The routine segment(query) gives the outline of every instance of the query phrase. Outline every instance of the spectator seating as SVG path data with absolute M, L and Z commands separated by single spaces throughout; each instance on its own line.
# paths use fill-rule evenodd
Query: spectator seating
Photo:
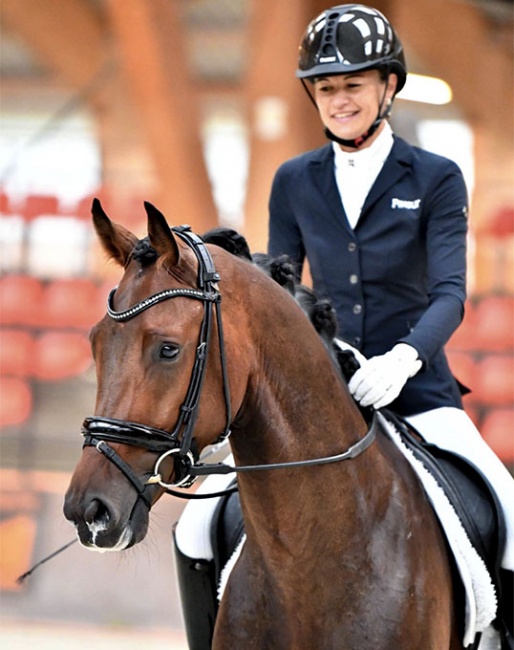
M 24 379 L 17 377 L 5 377 L 0 375 L 0 427 L 20 424 L 27 420 L 31 413 L 32 407 L 32 392 L 29 383 Z
M 504 462 L 514 465 L 514 408 L 509 408 L 491 409 L 485 416 L 481 426 L 481 433 L 487 442 Z

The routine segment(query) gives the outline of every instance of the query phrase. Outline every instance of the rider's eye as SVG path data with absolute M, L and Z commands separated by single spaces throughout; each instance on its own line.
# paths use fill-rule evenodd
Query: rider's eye
M 165 359 L 172 359 L 176 358 L 179 352 L 179 348 L 177 346 L 170 344 L 165 344 L 160 348 L 159 357 Z

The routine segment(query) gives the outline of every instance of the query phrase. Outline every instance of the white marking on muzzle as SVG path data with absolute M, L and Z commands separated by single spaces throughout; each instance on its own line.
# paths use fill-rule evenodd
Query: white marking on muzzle
M 132 539 L 132 531 L 129 525 L 124 528 L 118 540 L 114 546 L 110 547 L 100 547 L 96 546 L 96 541 L 98 534 L 106 530 L 108 522 L 108 517 L 107 515 L 100 520 L 91 523 L 86 522 L 88 528 L 91 534 L 91 542 L 93 546 L 88 546 L 89 549 L 102 553 L 109 551 L 120 551 L 125 549 L 130 543 Z

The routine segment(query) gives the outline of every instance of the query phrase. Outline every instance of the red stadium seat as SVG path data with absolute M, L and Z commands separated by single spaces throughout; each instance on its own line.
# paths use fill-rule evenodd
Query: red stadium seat
M 508 351 L 513 349 L 514 345 L 514 298 L 510 297 L 491 296 L 481 300 L 476 309 L 475 322 L 477 344 L 481 350 L 500 351 Z
M 43 292 L 41 282 L 36 278 L 28 276 L 15 275 L 11 275 L 0 278 L 0 322 L 4 325 L 33 325 L 37 323 L 41 312 L 42 298 Z
M 31 371 L 34 348 L 34 342 L 32 337 L 28 332 L 14 329 L 0 329 L 0 374 L 3 376 L 10 376 L 25 377 L 29 376 Z
M 86 371 L 92 365 L 92 357 L 88 337 L 84 334 L 76 332 L 68 332 L 50 331 L 42 334 L 36 341 L 33 371 L 33 376 L 41 380 L 60 380 L 76 376 Z
M 476 368 L 476 363 L 473 357 L 472 353 L 450 349 L 447 352 L 450 367 L 453 374 L 461 383 L 473 390 L 473 386 L 475 382 Z
M 43 308 L 41 321 L 47 328 L 76 328 L 88 330 L 100 319 L 105 312 L 105 303 L 103 292 L 90 280 L 84 278 L 80 279 L 57 280 L 50 283 L 46 288 L 43 295 Z
M 498 209 L 496 213 L 486 220 L 482 230 L 495 237 L 502 238 L 514 234 L 514 207 L 507 205 L 499 209 Z
M 466 302 L 464 319 L 447 344 L 447 349 L 456 350 L 472 350 L 476 349 L 475 306 L 470 302 Z
M 24 205 L 22 207 L 22 213 L 25 219 L 29 221 L 43 215 L 59 215 L 59 201 L 57 197 L 48 195 L 30 195 L 26 197 Z
M 482 435 L 486 441 L 504 463 L 514 463 L 514 408 L 492 409 L 485 417 L 480 428 Z
M 15 425 L 23 423 L 30 415 L 32 407 L 32 395 L 29 383 L 20 378 L 0 376 L 0 427 Z
M 477 363 L 476 374 L 476 384 L 474 387 L 474 396 L 477 401 L 487 406 L 500 406 L 511 407 L 514 403 L 514 355 L 488 355 Z
M 10 213 L 11 210 L 10 201 L 8 194 L 4 192 L 0 192 L 0 214 L 6 215 Z

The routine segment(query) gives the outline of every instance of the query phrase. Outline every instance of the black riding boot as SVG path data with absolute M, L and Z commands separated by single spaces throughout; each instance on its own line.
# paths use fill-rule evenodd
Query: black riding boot
M 502 650 L 514 650 L 514 573 L 509 570 L 500 569 L 499 573 L 500 577 L 501 599 L 499 605 L 499 618 L 501 622 L 502 632 Z
M 210 650 L 211 646 L 215 621 L 218 608 L 215 581 L 215 566 L 213 561 L 191 558 L 183 554 L 177 546 L 174 531 L 173 533 L 175 561 L 184 620 L 189 650 Z

